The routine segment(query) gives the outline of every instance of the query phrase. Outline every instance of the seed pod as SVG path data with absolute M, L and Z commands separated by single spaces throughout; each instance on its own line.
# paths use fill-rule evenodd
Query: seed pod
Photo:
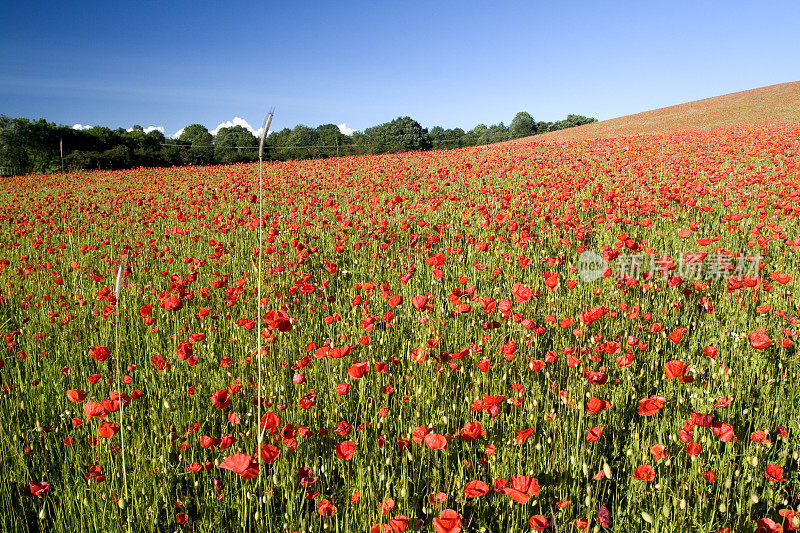
M 647 512 L 642 510 L 641 515 L 642 519 L 649 524 L 652 524 L 653 520 L 652 516 Z

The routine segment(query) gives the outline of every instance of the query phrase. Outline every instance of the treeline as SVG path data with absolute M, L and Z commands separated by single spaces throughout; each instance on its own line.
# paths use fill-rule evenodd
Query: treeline
M 53 172 L 60 170 L 120 169 L 144 166 L 175 166 L 191 164 L 201 165 L 253 161 L 258 159 L 258 139 L 247 129 L 238 125 L 220 129 L 215 136 L 203 125 L 193 124 L 186 127 L 176 139 L 167 138 L 158 130 L 146 132 L 138 125 L 129 130 L 97 126 L 83 130 L 48 122 L 43 119 L 34 121 L 0 115 L 0 173 Z M 480 124 L 468 132 L 460 128 L 448 129 L 437 126 L 429 131 L 410 117 L 404 117 L 348 135 L 343 134 L 335 124 L 326 124 L 313 128 L 301 125 L 274 132 L 266 138 L 265 159 L 282 160 L 331 157 L 341 155 L 375 154 L 475 146 L 504 141 L 595 122 L 594 118 L 572 115 L 558 122 L 536 122 L 528 112 L 519 112 L 508 127 L 502 123 L 489 126 Z

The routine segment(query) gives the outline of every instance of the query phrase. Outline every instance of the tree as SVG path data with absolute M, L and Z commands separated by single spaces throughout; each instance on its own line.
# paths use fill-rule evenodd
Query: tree
M 147 150 L 154 151 L 160 151 L 162 147 L 166 140 L 165 136 L 161 131 L 157 130 L 152 130 L 146 134 L 145 139 L 143 143 L 143 148 Z
M 569 114 L 566 119 L 553 123 L 549 126 L 548 131 L 555 131 L 598 121 L 595 118 L 582 116 L 582 115 Z
M 476 146 L 486 144 L 489 142 L 488 135 L 488 129 L 485 124 L 482 123 L 477 125 L 464 136 L 464 144 L 467 146 Z
M 220 162 L 253 161 L 257 156 L 258 139 L 247 129 L 240 125 L 236 125 L 229 128 L 222 128 L 218 131 L 214 141 L 214 151 L 215 159 Z
M 320 145 L 328 146 L 325 148 L 321 148 L 319 152 L 320 156 L 331 157 L 338 155 L 348 155 L 352 152 L 344 148 L 352 143 L 352 138 L 342 133 L 338 126 L 330 123 L 321 125 L 316 128 L 318 135 L 318 141 Z
M 458 148 L 464 146 L 467 139 L 464 130 L 460 128 L 450 129 L 445 129 L 439 126 L 435 126 L 430 130 L 429 134 L 432 144 L 432 149 L 436 150 L 441 149 L 449 149 Z
M 14 168 L 16 172 L 25 172 L 29 166 L 29 154 L 24 144 L 28 122 L 27 119 L 12 119 L 4 115 L 0 116 L 0 166 Z
M 392 153 L 404 151 L 427 150 L 432 146 L 431 140 L 427 130 L 414 120 L 406 116 L 371 128 L 367 128 L 364 132 L 366 142 L 370 149 L 371 153 Z
M 509 140 L 509 130 L 502 121 L 499 124 L 493 125 L 488 128 L 489 143 L 493 143 L 500 142 Z
M 300 159 L 318 157 L 319 155 L 319 133 L 314 129 L 304 125 L 298 125 L 293 128 L 288 136 L 287 145 L 291 147 L 288 151 L 289 159 Z
M 287 160 L 289 157 L 289 150 L 283 147 L 287 146 L 289 142 L 289 137 L 291 134 L 292 130 L 288 128 L 284 128 L 281 130 L 269 134 L 265 140 L 265 150 L 264 154 L 266 159 L 275 160 Z
M 530 114 L 527 112 L 522 111 L 522 112 L 517 113 L 512 121 L 510 128 L 511 138 L 516 139 L 533 135 L 537 132 L 536 123 Z
M 191 144 L 191 146 L 185 155 L 185 162 L 191 164 L 210 164 L 213 160 L 213 138 L 205 126 L 198 124 L 191 124 L 185 128 L 179 137 L 180 142 Z

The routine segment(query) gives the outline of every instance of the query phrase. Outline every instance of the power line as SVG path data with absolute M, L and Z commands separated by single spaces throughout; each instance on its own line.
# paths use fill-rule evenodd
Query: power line
M 281 149 L 304 148 L 343 148 L 347 147 L 362 148 L 371 148 L 370 146 L 366 145 L 345 144 L 335 145 L 296 145 L 274 146 L 264 144 L 263 149 Z M 244 149 L 258 151 L 259 146 L 226 146 L 205 145 L 195 147 L 196 148 L 210 148 L 233 149 Z M 160 146 L 185 147 L 189 148 L 194 147 L 192 144 L 159 143 Z M 459 140 L 451 139 L 449 140 L 445 140 L 435 141 L 438 143 L 452 143 L 459 142 Z
M 265 149 L 271 148 L 275 149 L 282 148 L 336 148 L 336 145 L 298 145 L 276 146 L 265 145 L 262 147 Z M 247 149 L 258 150 L 258 146 L 227 146 L 203 145 L 196 148 L 211 148 L 234 149 Z M 193 145 L 191 144 L 158 143 L 162 146 L 193 147 Z M 341 146 L 364 147 L 368 147 L 365 145 L 339 145 Z

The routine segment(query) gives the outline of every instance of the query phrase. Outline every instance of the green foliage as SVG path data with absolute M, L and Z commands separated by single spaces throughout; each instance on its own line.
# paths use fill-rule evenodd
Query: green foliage
M 216 161 L 221 162 L 236 162 L 251 161 L 257 157 L 258 139 L 248 130 L 242 126 L 237 125 L 229 128 L 221 128 L 217 133 L 214 139 L 214 156 Z
M 459 128 L 451 129 L 447 129 L 437 126 L 430 130 L 429 135 L 432 142 L 432 149 L 436 150 L 441 149 L 448 149 L 459 148 L 465 146 L 465 136 L 466 134 L 463 129 Z
M 597 122 L 597 119 L 580 115 L 569 114 L 565 120 L 558 121 L 554 123 L 549 123 L 547 131 L 555 131 L 582 125 L 594 122 Z
M 428 132 L 416 121 L 406 116 L 371 128 L 367 128 L 364 132 L 365 140 L 370 153 L 391 153 L 424 150 L 429 150 L 433 146 Z
M 56 172 L 62 168 L 60 147 L 63 146 L 63 170 L 96 169 L 118 169 L 142 166 L 153 167 L 192 164 L 201 165 L 255 161 L 258 156 L 258 139 L 243 126 L 222 127 L 214 137 L 204 125 L 194 123 L 185 127 L 178 139 L 168 139 L 158 130 L 145 133 L 141 125 L 134 125 L 130 131 L 99 126 L 84 130 L 78 130 L 41 119 L 34 121 L 24 118 L 11 118 L 0 114 L 0 167 L 14 168 L 17 173 L 34 172 Z M 437 126 L 429 131 L 407 116 L 348 135 L 343 134 L 336 125 L 329 123 L 314 128 L 302 125 L 284 129 L 267 136 L 265 157 L 269 160 L 285 160 L 416 151 L 435 149 L 450 149 L 495 143 L 594 122 L 594 118 L 570 114 L 565 120 L 554 122 L 536 122 L 528 112 L 519 112 L 508 127 L 503 122 L 489 126 L 480 123 L 467 133 L 462 128 L 447 129 Z
M 510 128 L 511 137 L 514 139 L 525 137 L 535 134 L 537 130 L 536 123 L 533 118 L 529 113 L 523 111 L 518 113 L 517 114 L 512 121 Z

